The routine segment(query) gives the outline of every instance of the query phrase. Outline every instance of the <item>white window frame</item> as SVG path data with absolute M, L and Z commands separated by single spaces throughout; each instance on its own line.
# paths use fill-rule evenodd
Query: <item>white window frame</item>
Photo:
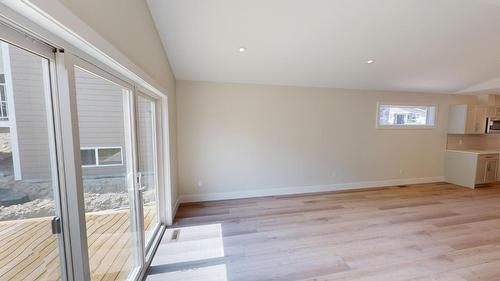
M 15 180 L 22 180 L 22 173 L 18 138 L 16 113 L 14 99 L 14 94 L 11 69 L 10 49 L 7 43 L 4 42 L 0 42 L 1 53 L 2 57 L 3 64 L 4 84 L 3 82 L 6 97 L 7 105 L 7 112 L 8 120 L 0 120 L 0 127 L 8 127 L 10 130 L 10 138 L 12 150 L 12 154 L 14 174 Z M 42 66 L 45 76 L 46 65 L 42 62 Z M 48 115 L 47 118 L 53 118 L 52 115 Z M 48 77 L 44 77 L 45 80 Z M 49 112 L 47 110 L 47 115 Z M 50 56 L 46 58 L 50 58 Z M 50 132 L 49 135 L 50 138 Z
M 80 150 L 94 150 L 95 154 L 95 165 L 83 165 L 82 163 L 82 168 L 86 168 L 105 167 L 111 167 L 122 166 L 124 165 L 123 156 L 123 148 L 120 146 L 107 146 L 105 147 L 81 147 Z M 102 149 L 120 149 L 121 163 L 119 164 L 100 164 L 99 161 L 99 150 Z
M 376 129 L 418 129 L 434 129 L 437 127 L 438 113 L 438 104 L 420 103 L 415 103 L 393 102 L 377 102 L 376 109 L 376 116 L 375 125 Z M 395 125 L 384 125 L 380 124 L 380 107 L 384 105 L 385 106 L 400 106 L 409 107 L 413 106 L 418 107 L 435 107 L 434 114 L 434 121 L 432 125 L 413 125 L 409 124 Z

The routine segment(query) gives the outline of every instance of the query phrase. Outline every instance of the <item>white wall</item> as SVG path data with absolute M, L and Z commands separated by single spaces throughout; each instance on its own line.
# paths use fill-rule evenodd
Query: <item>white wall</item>
M 186 201 L 207 198 L 235 197 L 239 194 L 249 195 L 253 193 L 266 194 L 280 193 L 277 188 L 303 187 L 310 186 L 311 190 L 318 186 L 347 183 L 382 181 L 397 179 L 435 179 L 444 175 L 444 152 L 446 141 L 447 110 L 452 97 L 448 95 L 409 93 L 377 92 L 331 89 L 177 81 L 178 140 L 180 193 Z M 433 129 L 422 129 L 392 130 L 375 128 L 376 104 L 380 102 L 438 104 L 437 128 Z

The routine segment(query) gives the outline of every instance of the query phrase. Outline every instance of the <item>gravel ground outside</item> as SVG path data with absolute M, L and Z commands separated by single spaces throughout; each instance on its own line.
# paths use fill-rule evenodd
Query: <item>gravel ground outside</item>
M 52 187 L 51 183 L 46 181 L 10 181 L 0 183 L 0 188 L 8 188 L 29 195 L 31 201 L 21 204 L 6 206 L 0 206 L 0 221 L 23 219 L 52 216 L 55 214 Z M 96 178 L 84 180 L 85 192 L 85 208 L 86 212 L 93 212 L 107 210 L 129 208 L 129 195 L 124 186 L 124 181 L 122 177 L 114 178 Z M 156 200 L 154 191 L 147 191 L 143 193 L 145 204 L 150 204 Z

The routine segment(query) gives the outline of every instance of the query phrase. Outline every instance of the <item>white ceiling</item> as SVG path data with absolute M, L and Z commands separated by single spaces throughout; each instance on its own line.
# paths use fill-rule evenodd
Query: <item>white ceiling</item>
M 494 79 L 500 76 L 500 0 L 147 0 L 177 80 L 191 80 L 327 87 L 337 88 L 435 92 L 457 92 Z M 248 48 L 244 54 L 237 51 L 240 45 Z M 375 63 L 370 65 L 365 62 L 369 59 L 375 59 Z

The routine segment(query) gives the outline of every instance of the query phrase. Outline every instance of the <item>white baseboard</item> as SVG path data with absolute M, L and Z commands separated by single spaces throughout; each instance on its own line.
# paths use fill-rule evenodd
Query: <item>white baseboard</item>
M 439 176 L 435 177 L 418 178 L 402 179 L 397 179 L 377 181 L 373 181 L 324 185 L 303 186 L 265 189 L 259 189 L 243 191 L 216 193 L 194 194 L 188 194 L 180 195 L 177 201 L 175 210 L 176 212 L 179 203 L 198 202 L 220 200 L 235 199 L 259 197 L 270 196 L 286 195 L 337 191 L 355 189 L 385 187 L 400 185 L 418 184 L 444 181 L 444 176 Z

